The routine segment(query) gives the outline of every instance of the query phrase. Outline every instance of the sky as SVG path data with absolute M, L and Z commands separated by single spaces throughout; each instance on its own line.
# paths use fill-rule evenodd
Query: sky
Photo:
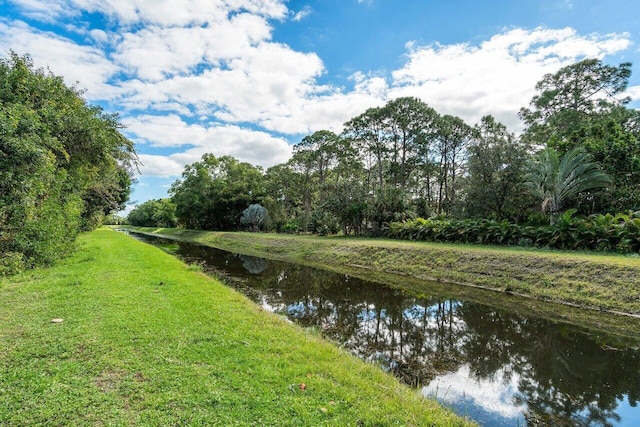
M 447 0 L 0 0 L 0 57 L 29 54 L 37 67 L 47 68 L 81 90 L 88 103 L 101 106 L 106 112 L 119 114 L 125 136 L 134 141 L 142 165 L 133 190 L 130 207 L 148 200 L 167 196 L 170 185 L 179 178 L 186 165 L 200 160 L 203 154 L 226 155 L 266 168 L 289 160 L 294 145 L 313 132 L 324 129 L 340 133 L 345 122 L 369 109 L 403 96 L 417 97 L 441 113 L 459 116 L 472 126 L 489 113 L 517 134 L 524 128 L 516 113 L 528 105 L 542 76 L 586 58 L 597 58 L 610 65 L 633 62 L 628 94 L 633 108 L 640 108 L 640 3 L 636 0 Z

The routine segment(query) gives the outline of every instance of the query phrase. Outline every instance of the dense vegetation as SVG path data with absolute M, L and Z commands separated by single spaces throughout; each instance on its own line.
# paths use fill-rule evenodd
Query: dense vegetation
M 109 211 L 122 209 L 129 196 L 132 173 L 136 158 L 132 142 L 123 137 L 117 117 L 103 112 L 99 107 L 88 105 L 82 98 L 79 90 L 65 86 L 62 78 L 34 67 L 29 57 L 20 57 L 12 53 L 9 58 L 0 60 L 0 275 L 13 273 L 26 267 L 46 264 L 69 252 L 79 231 L 95 228 Z
M 629 215 L 594 214 L 586 218 L 574 218 L 575 209 L 571 209 L 559 216 L 553 225 L 520 225 L 503 221 L 476 219 L 419 218 L 402 222 L 392 222 L 386 231 L 387 237 L 411 240 L 457 243 L 475 243 L 499 245 L 545 247 L 568 250 L 583 250 L 614 251 L 622 253 L 640 252 L 640 212 Z
M 630 99 L 623 97 L 631 71 L 630 63 L 610 66 L 589 58 L 546 76 L 536 86 L 538 93 L 520 115 L 526 127 L 522 135 L 516 135 L 489 115 L 473 126 L 452 115 L 442 115 L 417 98 L 408 97 L 392 100 L 383 106 L 372 108 L 345 123 L 342 135 L 322 130 L 302 138 L 289 162 L 265 170 L 226 156 L 219 159 L 208 153 L 200 161 L 186 167 L 182 177 L 171 186 L 170 197 L 162 202 L 175 205 L 174 223 L 187 228 L 215 230 L 259 229 L 247 221 L 241 222 L 242 212 L 253 204 L 267 210 L 262 229 L 281 231 L 379 235 L 387 231 L 389 236 L 419 238 L 425 235 L 422 219 L 447 225 L 452 241 L 539 245 L 557 247 L 637 251 L 637 213 L 640 209 L 640 111 L 626 107 Z M 153 206 L 167 208 L 154 200 L 137 208 L 128 219 L 133 225 L 162 226 L 168 222 L 141 221 L 139 210 L 148 211 L 145 218 L 156 216 Z M 508 229 L 507 236 L 498 237 L 486 227 Z M 567 226 L 585 230 L 586 236 L 575 237 Z M 472 226 L 482 235 L 464 231 Z M 422 229 L 409 232 L 418 223 Z

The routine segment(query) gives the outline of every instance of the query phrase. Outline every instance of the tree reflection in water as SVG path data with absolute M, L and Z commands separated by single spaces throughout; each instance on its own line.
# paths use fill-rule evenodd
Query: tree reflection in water
M 408 296 L 399 290 L 338 274 L 297 265 L 269 261 L 181 243 L 177 254 L 188 259 L 196 258 L 232 277 L 242 277 L 244 285 L 250 288 L 249 296 L 262 305 L 284 315 L 303 326 L 317 328 L 326 337 L 340 344 L 363 359 L 376 362 L 412 386 L 440 385 L 439 397 L 456 395 L 444 389 L 455 386 L 442 383 L 443 378 L 455 378 L 468 401 L 471 394 L 463 392 L 483 385 L 479 400 L 489 400 L 490 388 L 500 395 L 500 405 L 506 405 L 529 425 L 598 426 L 633 425 L 629 415 L 640 420 L 640 411 L 636 408 L 640 387 L 640 352 L 638 343 L 609 336 L 592 336 L 574 327 L 469 302 L 442 298 L 437 295 L 421 298 Z M 464 412 L 470 414 L 493 411 L 491 425 L 509 421 L 497 408 L 485 408 L 482 402 L 466 401 Z M 624 400 L 625 419 L 617 412 Z

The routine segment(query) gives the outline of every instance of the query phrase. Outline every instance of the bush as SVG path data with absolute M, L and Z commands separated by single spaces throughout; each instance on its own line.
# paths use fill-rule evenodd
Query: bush
M 107 212 L 123 208 L 131 187 L 131 167 L 136 161 L 133 144 L 121 134 L 117 116 L 106 114 L 98 107 L 88 105 L 75 88 L 66 86 L 62 78 L 40 69 L 35 69 L 29 57 L 20 57 L 12 52 L 9 58 L 0 59 L 0 234 L 1 275 L 33 266 L 49 264 L 73 250 L 73 243 L 79 232 L 97 227 Z
M 426 219 L 421 218 L 391 223 L 385 228 L 385 236 L 397 239 L 457 243 L 470 243 L 499 245 L 544 247 L 568 250 L 584 250 L 632 253 L 640 251 L 640 212 L 614 215 L 608 214 L 598 214 L 583 218 L 574 217 L 575 210 L 569 210 L 559 217 L 555 225 L 520 225 L 507 222 L 482 219 L 470 219 L 460 220 L 437 217 Z
M 2 253 L 0 259 L 0 276 L 16 274 L 21 272 L 25 270 L 26 266 L 23 254 L 18 252 L 10 252 L 6 253 Z

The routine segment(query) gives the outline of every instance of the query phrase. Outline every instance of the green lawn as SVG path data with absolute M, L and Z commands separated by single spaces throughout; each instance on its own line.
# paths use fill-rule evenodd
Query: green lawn
M 269 425 L 280 426 L 329 425 L 334 426 L 435 425 L 466 425 L 462 420 L 375 367 L 362 362 L 316 336 L 266 312 L 232 290 L 157 249 L 111 230 L 103 229 L 80 236 L 77 253 L 50 268 L 29 271 L 21 275 L 0 279 L 0 426 L 37 425 Z

